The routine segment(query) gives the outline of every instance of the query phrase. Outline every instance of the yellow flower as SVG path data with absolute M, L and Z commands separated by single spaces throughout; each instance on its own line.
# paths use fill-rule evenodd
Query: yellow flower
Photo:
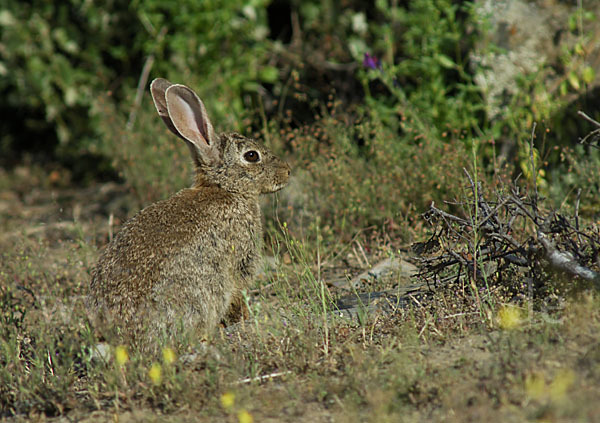
M 243 410 L 238 413 L 238 419 L 239 423 L 253 423 L 253 418 L 251 414 L 247 411 L 245 410 Z
M 527 377 L 525 381 L 525 389 L 528 397 L 535 400 L 540 400 L 546 396 L 546 384 L 544 378 L 540 375 L 536 374 L 532 374 Z
M 233 393 L 229 392 L 225 392 L 227 393 L 222 394 L 220 399 L 221 403 L 221 404 L 226 410 L 230 410 L 233 406 L 235 401 L 235 397 Z
M 129 359 L 128 351 L 127 350 L 125 346 L 121 345 L 120 345 L 115 348 L 115 357 L 116 363 L 120 366 L 124 365 Z
M 162 351 L 163 356 L 163 360 L 166 364 L 170 364 L 174 363 L 176 359 L 176 355 L 173 349 L 169 347 L 165 347 Z
M 152 381 L 155 385 L 159 385 L 161 383 L 162 377 L 162 369 L 160 364 L 158 363 L 153 363 L 148 372 L 148 375 Z
M 514 329 L 521 325 L 522 319 L 520 310 L 516 307 L 512 306 L 503 306 L 498 313 L 498 321 L 500 328 L 508 330 Z
M 550 398 L 554 401 L 558 401 L 562 400 L 575 381 L 575 375 L 573 371 L 569 369 L 561 369 L 550 384 L 549 389 Z
M 575 382 L 576 375 L 571 369 L 561 369 L 555 376 L 553 380 L 550 384 L 546 384 L 544 378 L 540 375 L 534 374 L 526 378 L 525 383 L 526 394 L 532 399 L 537 400 L 544 400 L 549 398 L 553 402 L 558 402 L 564 400 L 568 391 Z

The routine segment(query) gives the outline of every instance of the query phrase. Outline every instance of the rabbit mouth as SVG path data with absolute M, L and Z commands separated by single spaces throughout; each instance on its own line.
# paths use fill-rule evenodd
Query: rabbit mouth
M 286 181 L 278 183 L 273 184 L 270 186 L 265 190 L 261 193 L 273 193 L 279 191 L 285 187 L 288 183 L 287 179 Z
M 284 188 L 287 184 L 287 181 L 285 182 L 273 185 L 270 190 L 269 192 L 274 192 L 272 193 L 279 191 Z

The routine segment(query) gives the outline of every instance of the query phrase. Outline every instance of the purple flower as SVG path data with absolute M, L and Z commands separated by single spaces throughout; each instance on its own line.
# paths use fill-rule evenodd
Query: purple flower
M 375 55 L 371 55 L 371 54 L 367 52 L 364 54 L 363 65 L 364 67 L 372 69 L 380 69 L 381 65 L 379 60 Z

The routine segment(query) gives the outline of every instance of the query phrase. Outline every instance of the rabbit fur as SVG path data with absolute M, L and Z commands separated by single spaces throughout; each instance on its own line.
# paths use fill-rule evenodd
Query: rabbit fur
M 276 192 L 287 184 L 291 168 L 258 142 L 235 133 L 216 134 L 199 97 L 188 87 L 159 78 L 151 83 L 151 93 L 158 113 L 170 130 L 185 141 L 190 150 L 195 168 L 195 180 L 191 188 L 184 189 L 169 198 L 146 207 L 125 223 L 115 238 L 103 251 L 93 272 L 90 287 L 90 305 L 101 319 L 119 328 L 122 334 L 139 344 L 156 341 L 158 336 L 170 338 L 181 332 L 190 332 L 204 338 L 221 322 L 231 323 L 241 319 L 247 312 L 242 293 L 250 284 L 255 274 L 263 237 L 259 199 L 260 194 Z

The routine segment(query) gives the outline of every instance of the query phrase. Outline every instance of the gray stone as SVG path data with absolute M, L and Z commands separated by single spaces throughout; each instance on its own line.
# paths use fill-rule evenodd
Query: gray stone
M 600 27 L 597 20 L 600 15 L 600 2 L 583 2 L 584 10 L 595 12 L 596 19 L 592 22 L 583 20 L 583 34 L 588 36 L 583 38 L 569 30 L 569 17 L 580 12 L 576 2 L 549 0 L 528 1 L 524 0 L 478 0 L 480 18 L 489 22 L 488 38 L 483 41 L 471 56 L 471 61 L 476 71 L 475 81 L 483 90 L 488 116 L 493 119 L 505 113 L 510 99 L 518 91 L 517 78 L 521 75 L 539 72 L 539 77 L 547 87 L 546 94 L 551 95 L 565 77 L 560 59 L 565 50 L 573 49 L 576 43 L 585 39 L 586 65 L 593 67 L 597 75 L 590 88 L 600 85 Z M 499 48 L 490 51 L 490 44 Z

